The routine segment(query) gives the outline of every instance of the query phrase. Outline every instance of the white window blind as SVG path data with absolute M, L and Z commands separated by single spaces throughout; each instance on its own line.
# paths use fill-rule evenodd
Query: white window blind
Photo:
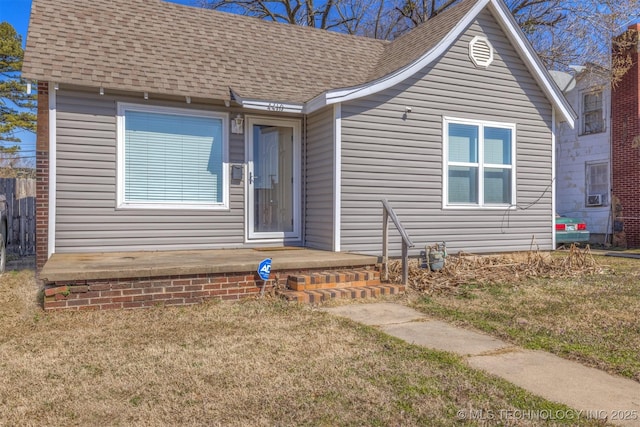
M 144 111 L 124 110 L 124 202 L 170 202 L 219 204 L 223 203 L 223 126 L 222 119 L 213 117 L 203 117 Z

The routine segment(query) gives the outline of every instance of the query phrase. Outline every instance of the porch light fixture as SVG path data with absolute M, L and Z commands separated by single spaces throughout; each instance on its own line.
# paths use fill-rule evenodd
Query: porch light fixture
M 100 86 L 99 93 L 101 96 L 104 95 L 104 89 L 105 88 L 101 87 Z
M 148 92 L 144 92 L 144 99 L 147 100 L 148 100 L 149 97 Z
M 57 90 L 59 89 L 59 85 L 58 83 L 54 83 L 54 90 L 58 91 Z
M 242 134 L 243 132 L 243 124 L 244 120 L 241 114 L 237 114 L 237 116 L 233 119 L 232 120 L 232 133 L 237 134 Z
M 191 103 L 191 97 L 189 96 L 184 97 L 186 98 L 186 103 L 189 104 Z
M 224 103 L 225 107 L 229 108 L 230 106 L 230 101 L 228 100 L 224 100 Z

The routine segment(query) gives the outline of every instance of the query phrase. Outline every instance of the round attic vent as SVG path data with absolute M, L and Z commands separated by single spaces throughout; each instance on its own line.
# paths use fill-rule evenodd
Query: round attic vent
M 469 54 L 470 58 L 476 67 L 488 67 L 492 62 L 494 58 L 494 52 L 492 46 L 486 37 L 479 36 L 475 36 L 469 43 Z

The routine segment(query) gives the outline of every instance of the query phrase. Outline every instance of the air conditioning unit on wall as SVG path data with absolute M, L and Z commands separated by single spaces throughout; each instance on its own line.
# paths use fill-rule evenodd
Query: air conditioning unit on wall
M 589 194 L 587 197 L 587 206 L 602 206 L 602 194 Z

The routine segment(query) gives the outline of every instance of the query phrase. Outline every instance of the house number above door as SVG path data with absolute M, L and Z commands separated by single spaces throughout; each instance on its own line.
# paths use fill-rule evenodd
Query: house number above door
M 267 110 L 270 111 L 276 111 L 280 112 L 284 111 L 284 105 L 280 103 L 269 103 L 267 107 Z

